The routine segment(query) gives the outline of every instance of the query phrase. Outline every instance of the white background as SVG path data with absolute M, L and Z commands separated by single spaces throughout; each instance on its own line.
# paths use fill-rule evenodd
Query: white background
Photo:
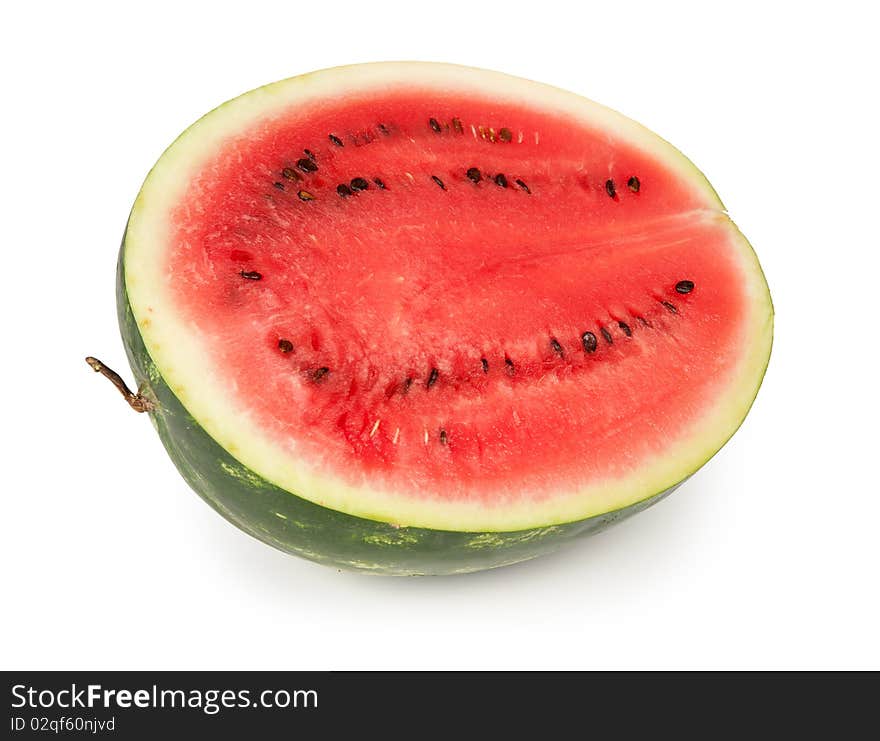
M 2 266 L 2 612 L 2 668 L 880 668 L 878 421 L 880 286 L 877 18 L 867 17 L 869 3 L 784 4 L 479 2 L 286 2 L 274 3 L 6 3 L 0 19 Z M 358 61 L 416 58 L 487 66 L 569 88 L 623 111 L 677 144 L 704 170 L 761 257 L 776 305 L 776 344 L 764 386 L 746 424 L 724 450 L 674 496 L 626 524 L 544 560 L 468 577 L 386 580 L 339 572 L 278 553 L 235 530 L 198 499 L 179 478 L 147 419 L 136 415 L 81 360 L 92 353 L 127 372 L 114 309 L 114 265 L 125 218 L 145 174 L 167 144 L 193 120 L 222 101 L 266 82 L 319 68 Z

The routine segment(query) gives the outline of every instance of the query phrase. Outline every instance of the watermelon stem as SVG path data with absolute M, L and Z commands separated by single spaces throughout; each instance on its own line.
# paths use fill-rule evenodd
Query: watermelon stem
M 95 357 L 88 356 L 84 359 L 90 367 L 96 372 L 109 379 L 120 392 L 132 409 L 139 413 L 147 412 L 153 409 L 153 405 L 151 401 L 139 393 L 135 393 L 130 390 L 122 378 L 118 374 Z

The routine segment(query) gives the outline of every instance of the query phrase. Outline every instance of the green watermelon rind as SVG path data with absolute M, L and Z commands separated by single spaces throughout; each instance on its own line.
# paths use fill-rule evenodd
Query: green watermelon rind
M 555 551 L 566 543 L 598 532 L 651 506 L 674 490 L 678 485 L 627 507 L 571 523 L 506 532 L 462 532 L 413 527 L 398 527 L 390 523 L 354 516 L 313 503 L 273 484 L 241 463 L 215 441 L 190 414 L 168 386 L 146 348 L 128 299 L 124 277 L 124 241 L 117 266 L 117 304 L 119 325 L 129 362 L 141 393 L 154 404 L 150 416 L 168 454 L 189 486 L 218 513 L 244 532 L 281 551 L 341 569 L 384 575 L 441 575 L 466 573 L 513 564 Z
M 339 482 L 310 474 L 295 461 L 280 465 L 271 447 L 254 432 L 240 431 L 239 419 L 224 406 L 225 389 L 215 383 L 206 388 L 196 363 L 176 356 L 187 348 L 187 332 L 157 331 L 158 323 L 173 320 L 173 306 L 154 303 L 155 277 L 147 245 L 163 227 L 157 220 L 182 183 L 188 167 L 236 127 L 308 90 L 311 95 L 355 74 L 355 67 L 327 70 L 269 85 L 225 103 L 188 128 L 168 149 L 150 173 L 134 205 L 119 258 L 117 294 L 120 325 L 129 359 L 142 392 L 156 403 L 152 419 L 171 458 L 192 488 L 225 518 L 249 534 L 281 550 L 332 566 L 382 574 L 441 574 L 470 572 L 515 563 L 553 551 L 569 540 L 598 531 L 644 509 L 670 493 L 714 455 L 742 424 L 759 390 L 770 355 L 773 331 L 773 309 L 766 281 L 753 249 L 726 215 L 715 191 L 696 167 L 676 149 L 640 125 L 601 106 L 556 89 L 480 70 L 408 63 L 360 65 L 357 74 L 371 77 L 406 74 L 421 79 L 422 74 L 479 76 L 482 84 L 526 85 L 539 96 L 566 97 L 566 106 L 587 106 L 606 123 L 617 123 L 702 193 L 707 207 L 701 217 L 723 221 L 737 245 L 752 310 L 744 328 L 751 338 L 736 379 L 730 383 L 697 434 L 679 444 L 671 467 L 651 468 L 637 485 L 567 499 L 553 510 L 537 502 L 511 513 L 505 508 L 476 512 L 403 499 L 383 500 L 374 491 L 349 491 Z

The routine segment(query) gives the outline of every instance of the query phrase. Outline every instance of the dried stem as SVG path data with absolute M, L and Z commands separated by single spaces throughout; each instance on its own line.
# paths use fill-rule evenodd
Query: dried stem
M 94 371 L 109 379 L 120 392 L 132 409 L 139 413 L 150 411 L 153 407 L 152 402 L 148 399 L 140 394 L 131 391 L 121 377 L 115 372 L 95 357 L 89 356 L 84 359 Z

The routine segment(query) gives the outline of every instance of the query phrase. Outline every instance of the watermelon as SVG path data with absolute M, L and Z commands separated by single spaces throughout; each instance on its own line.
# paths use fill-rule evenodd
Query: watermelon
M 527 560 L 645 509 L 672 491 L 716 453 L 743 421 L 757 393 L 770 353 L 774 311 L 758 259 L 702 173 L 674 147 L 623 115 L 560 89 L 484 70 L 429 63 L 377 63 L 326 70 L 268 85 L 229 101 L 193 124 L 169 147 L 146 178 L 129 217 L 118 264 L 118 314 L 137 393 L 97 360 L 89 361 L 118 385 L 135 408 L 149 413 L 171 458 L 191 487 L 228 521 L 275 548 L 335 567 L 389 575 L 463 573 Z

